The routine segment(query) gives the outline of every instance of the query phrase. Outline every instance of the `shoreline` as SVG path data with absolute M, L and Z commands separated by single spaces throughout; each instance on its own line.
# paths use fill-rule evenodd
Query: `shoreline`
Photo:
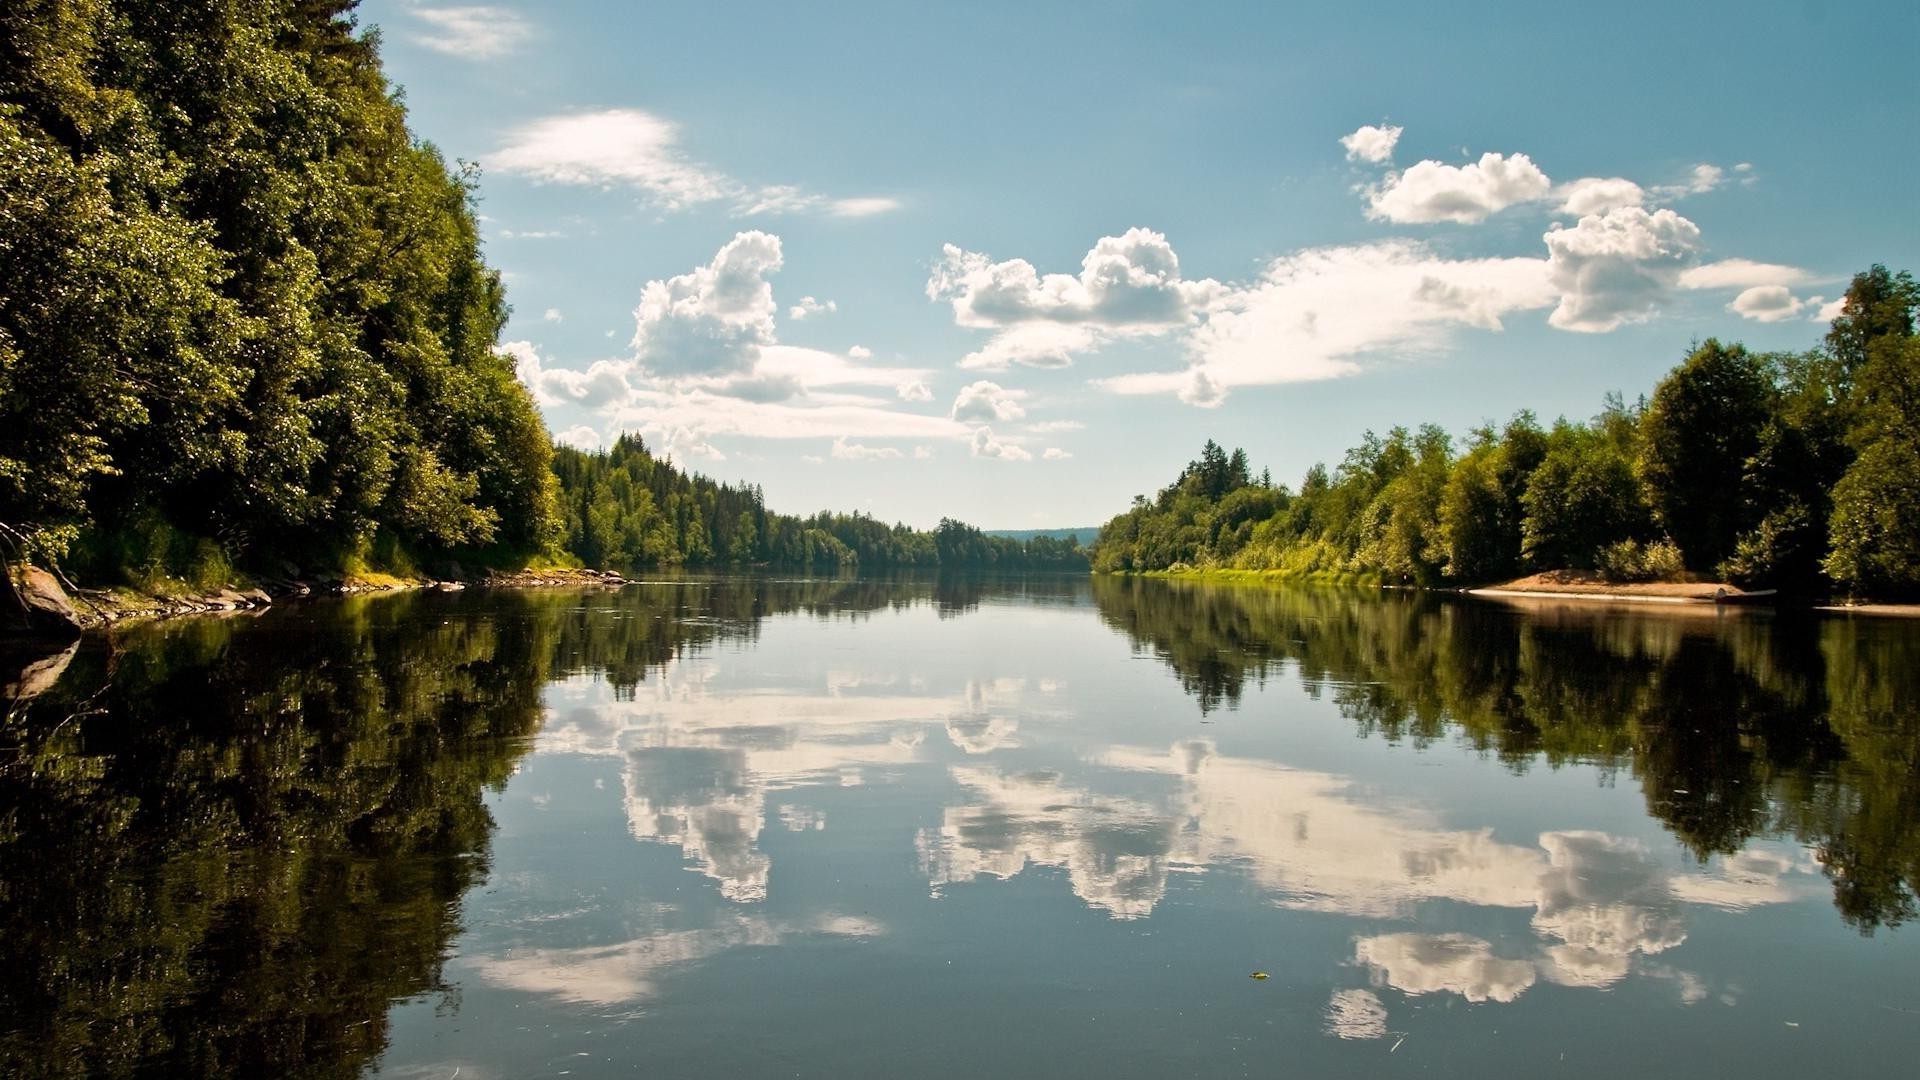
M 460 579 L 405 578 L 379 573 L 308 579 L 271 580 L 265 584 L 208 591 L 146 592 L 125 586 L 98 588 L 76 585 L 69 591 L 60 579 L 37 567 L 18 568 L 14 583 L 24 603 L 23 622 L 0 629 L 0 641 L 14 643 L 66 641 L 128 623 L 163 620 L 200 615 L 225 615 L 265 611 L 283 602 L 319 598 L 422 590 L 459 591 L 469 588 L 534 588 L 580 586 L 618 588 L 630 580 L 617 572 L 575 568 L 484 572 L 480 577 Z
M 1920 603 L 1862 602 L 1778 603 L 1772 591 L 1747 591 L 1722 582 L 1678 582 L 1606 583 L 1580 573 L 1550 572 L 1493 585 L 1464 587 L 1438 587 L 1385 584 L 1367 575 L 1295 574 L 1269 570 L 1185 568 L 1181 569 L 1107 572 L 1110 576 L 1205 582 L 1352 587 L 1465 596 L 1504 602 L 1534 602 L 1559 601 L 1582 604 L 1646 605 L 1661 609 L 1699 611 L 1730 609 L 1808 611 L 1828 614 L 1898 618 L 1920 618 Z

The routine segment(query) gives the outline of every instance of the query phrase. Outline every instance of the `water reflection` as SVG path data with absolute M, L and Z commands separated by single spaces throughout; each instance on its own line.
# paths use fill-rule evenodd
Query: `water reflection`
M 1385 1053 L 1442 1004 L 1537 1008 L 1563 992 L 1592 1006 L 1652 987 L 1664 1007 L 1745 1000 L 1725 956 L 1728 923 L 1774 919 L 1809 938 L 1836 920 L 1870 933 L 1911 919 L 1920 860 L 1920 633 L 1908 624 L 1495 607 L 1433 598 L 1100 579 L 890 581 L 668 581 L 608 592 L 411 596 L 320 605 L 251 619 L 160 624 L 10 668 L 0 755 L 0 964 L 0 1072 L 9 1075 L 333 1075 L 491 1064 L 490 1075 L 560 1070 L 528 1031 L 600 1036 L 632 1022 L 626 1067 L 644 1058 L 666 1074 L 749 1073 L 833 1061 L 857 1043 L 893 1067 L 916 1039 L 949 1048 L 924 1074 L 988 1072 L 978 1034 L 1035 1029 L 1030 1053 L 1133 1053 L 1165 1075 L 1208 1065 L 1202 1044 L 1258 1022 L 1290 1040 Z M 1280 998 L 1208 997 L 1162 973 L 1197 968 L 1243 987 L 1252 963 L 1272 964 Z M 1125 1030 L 1075 1034 L 1061 1019 L 1095 994 Z M 958 1006 L 981 1011 L 964 1047 L 949 1045 Z M 1302 1059 L 1307 1072 L 1352 1071 L 1336 1059 Z M 1196 1030 L 1153 1028 L 1173 1008 Z
M 1455 739 L 1494 755 L 1514 771 L 1579 763 L 1623 771 L 1640 782 L 1650 812 L 1701 860 L 1738 855 L 1754 837 L 1786 834 L 1813 846 L 1843 918 L 1866 933 L 1913 918 L 1920 859 L 1920 635 L 1907 621 L 1768 617 L 1761 614 L 1545 607 L 1518 614 L 1490 604 L 1309 589 L 1221 588 L 1175 582 L 1096 578 L 1092 589 L 1103 619 L 1170 666 L 1205 710 L 1236 707 L 1249 686 L 1290 672 L 1314 695 L 1326 695 L 1365 734 L 1421 745 Z

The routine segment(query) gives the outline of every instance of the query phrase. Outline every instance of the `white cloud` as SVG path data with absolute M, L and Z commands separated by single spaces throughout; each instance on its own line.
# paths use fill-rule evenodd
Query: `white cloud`
M 1561 201 L 1560 212 L 1581 216 L 1596 214 L 1623 207 L 1643 205 L 1647 194 L 1639 184 L 1624 178 L 1590 178 L 1576 180 L 1556 188 L 1552 194 Z
M 1654 195 L 1661 200 L 1675 200 L 1710 192 L 1725 185 L 1729 180 L 1727 171 L 1716 165 L 1703 163 L 1692 166 L 1684 179 L 1676 183 L 1655 186 L 1652 190 Z
M 585 370 L 548 367 L 533 343 L 526 341 L 510 341 L 501 344 L 500 350 L 515 359 L 517 375 L 533 394 L 538 403 L 549 406 L 571 404 L 593 409 L 620 403 L 629 396 L 628 363 L 617 360 L 598 360 Z
M 836 459 L 858 461 L 892 459 L 899 459 L 904 456 L 901 450 L 891 447 L 879 447 L 850 443 L 843 437 L 834 441 L 830 451 L 831 456 Z
M 547 308 L 543 314 L 543 320 L 549 322 L 558 323 L 564 321 L 564 315 L 556 308 Z
M 1046 460 L 1060 460 L 1069 459 L 1073 457 L 1072 453 L 1064 449 L 1057 447 L 1047 447 L 1041 456 Z
M 507 55 L 532 34 L 532 25 L 515 12 L 495 6 L 453 6 L 449 7 L 416 7 L 409 12 L 412 18 L 427 25 L 428 29 L 410 35 L 411 40 L 430 49 L 471 60 L 487 60 Z
M 725 200 L 738 216 L 804 213 L 820 213 L 841 217 L 867 217 L 897 208 L 898 201 L 887 197 L 830 198 L 789 185 L 751 186 L 689 158 L 680 150 L 678 125 L 641 109 L 618 108 L 548 117 L 520 127 L 486 161 L 492 168 L 544 182 L 609 188 L 619 186 L 639 189 L 653 202 L 670 211 Z
M 737 185 L 722 174 L 686 160 L 678 148 L 678 128 L 671 122 L 638 109 L 612 109 L 595 112 L 549 117 L 517 129 L 487 163 L 500 171 L 525 175 L 547 182 L 608 187 L 618 185 L 638 187 L 669 210 L 722 199 L 735 193 Z
M 596 429 L 587 425 L 576 425 L 567 429 L 555 432 L 553 436 L 556 442 L 579 449 L 590 451 L 600 449 L 606 445 L 606 441 Z
M 1808 305 L 1807 301 L 1795 298 L 1785 285 L 1763 285 L 1745 289 L 1728 305 L 1728 309 L 1748 319 L 1765 323 L 1784 321 L 1800 316 Z
M 1757 286 L 1790 286 L 1806 283 L 1812 277 L 1805 270 L 1788 265 L 1764 263 L 1740 258 L 1729 258 L 1691 268 L 1681 275 L 1678 283 L 1681 288 L 1690 289 L 1749 288 Z
M 1023 258 L 994 263 L 987 256 L 948 244 L 926 287 L 929 299 L 950 301 L 958 325 L 981 328 L 1001 328 L 1024 322 L 1045 321 L 1115 327 L 1182 324 L 1195 316 L 1220 289 L 1217 281 L 1183 281 L 1176 254 L 1164 235 L 1144 228 L 1132 228 L 1121 236 L 1102 237 L 1083 259 L 1080 274 L 1041 274 Z
M 1370 967 L 1381 981 L 1408 994 L 1418 995 L 1437 992 L 1454 992 L 1470 1002 L 1512 1002 L 1534 984 L 1537 970 L 1530 961 L 1496 957 L 1489 941 L 1462 933 L 1429 934 L 1415 933 L 1394 933 L 1359 939 L 1356 943 L 1355 961 Z
M 968 370 L 1003 371 L 1014 365 L 1041 368 L 1057 368 L 1071 366 L 1074 354 L 1098 348 L 1100 338 L 1093 328 L 1087 326 L 1042 322 L 1030 322 L 1015 325 L 997 333 L 980 349 L 963 357 L 956 366 Z
M 780 269 L 784 258 L 779 237 L 759 231 L 742 232 L 722 247 L 710 264 L 674 278 L 647 282 L 636 310 L 637 329 L 632 342 L 636 360 L 652 373 L 666 375 L 739 373 L 753 368 L 762 346 L 773 344 L 775 304 L 766 275 Z
M 1037 434 L 1042 434 L 1082 430 L 1086 427 L 1083 422 L 1075 420 L 1049 420 L 1038 422 L 1028 425 L 1027 431 Z
M 827 205 L 827 210 L 832 216 L 857 219 L 888 213 L 900 208 L 901 204 L 899 200 L 889 197 L 850 197 L 832 200 Z
M 1395 146 L 1403 131 L 1401 126 L 1383 125 L 1365 125 L 1339 140 L 1345 151 L 1348 160 L 1378 164 L 1390 160 Z
M 800 321 L 812 316 L 837 312 L 837 304 L 834 300 L 820 301 L 812 296 L 803 296 L 800 300 L 789 308 L 788 316 L 791 320 Z
M 998 458 L 1013 461 L 1022 461 L 1031 460 L 1032 454 L 1023 448 L 1013 444 L 1000 442 L 995 439 L 989 427 L 983 425 L 974 429 L 971 440 L 971 452 L 974 457 Z
M 1185 370 L 1131 374 L 1102 380 L 1099 385 L 1119 393 L 1174 393 L 1192 405 L 1216 406 L 1231 387 L 1311 381 L 1355 374 L 1365 358 L 1387 353 L 1427 354 L 1447 345 L 1449 331 L 1462 325 L 1498 331 L 1509 313 L 1548 306 L 1555 298 L 1546 281 L 1546 263 L 1539 259 L 1447 260 L 1414 241 L 1394 240 L 1374 244 L 1312 249 L 1273 260 L 1255 283 L 1234 288 L 1218 301 L 1209 319 L 1189 336 L 1190 366 Z
M 918 445 L 913 448 L 912 456 L 916 460 L 931 460 L 935 455 L 933 447 L 925 445 Z
M 681 456 L 720 458 L 713 440 L 720 437 L 846 439 L 853 455 L 864 450 L 855 438 L 969 439 L 972 427 L 945 416 L 916 415 L 899 410 L 901 401 L 931 401 L 925 370 L 868 364 L 872 351 L 856 346 L 843 353 L 780 344 L 775 337 L 776 300 L 768 276 L 780 267 L 783 256 L 780 238 L 764 232 L 742 232 L 725 244 L 708 264 L 680 276 L 647 282 L 636 310 L 632 356 L 597 361 L 584 370 L 550 366 L 530 341 L 505 342 L 501 350 L 514 357 L 519 375 L 543 406 L 591 412 L 609 431 L 638 431 Z M 550 420 L 557 428 L 573 418 L 564 413 Z M 899 456 L 893 451 L 868 456 Z
M 1549 252 L 1549 280 L 1561 297 L 1548 322 L 1556 328 L 1582 332 L 1603 332 L 1652 317 L 1662 299 L 1697 260 L 1701 231 L 1690 221 L 1665 208 L 1651 213 L 1639 207 L 1625 207 L 1585 217 L 1571 228 L 1556 227 L 1544 236 Z
M 1020 419 L 1025 415 L 1025 411 L 1018 401 L 1026 395 L 1024 391 L 1005 389 L 993 382 L 982 380 L 968 385 L 959 392 L 950 414 L 953 419 L 960 422 L 979 421 L 1012 421 Z
M 1720 186 L 1726 182 L 1724 170 L 1718 166 L 1709 164 L 1699 164 L 1692 169 L 1687 184 L 1687 192 L 1695 194 L 1708 192 Z
M 1399 223 L 1453 222 L 1472 225 L 1509 206 L 1542 198 L 1551 191 L 1551 180 L 1524 154 L 1485 153 L 1478 162 L 1459 167 L 1430 160 L 1419 162 L 1402 172 L 1389 175 L 1383 185 L 1371 192 L 1369 214 L 1373 217 Z
M 1842 296 L 1822 304 L 1818 309 L 1814 317 L 1817 322 L 1830 322 L 1840 317 L 1845 311 L 1846 298 Z

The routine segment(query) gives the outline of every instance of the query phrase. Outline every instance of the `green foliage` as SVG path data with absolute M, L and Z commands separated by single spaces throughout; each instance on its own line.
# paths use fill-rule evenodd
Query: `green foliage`
M 549 442 L 530 398 L 494 345 L 507 311 L 498 277 L 482 260 L 472 206 L 474 174 L 413 139 L 370 37 L 354 33 L 349 3 L 307 0 L 197 6 L 190 14 L 151 0 L 20 1 L 0 15 L 0 266 L 0 341 L 0 518 L 58 556 L 66 538 L 96 534 L 81 552 L 109 550 L 155 515 L 239 558 L 350 551 L 379 531 L 420 552 L 534 552 L 556 538 Z
M 1908 274 L 1888 275 L 1882 266 L 1855 277 L 1828 342 L 1843 362 L 1851 365 L 1853 422 L 1847 439 L 1859 454 L 1834 490 L 1827 573 L 1850 589 L 1872 593 L 1906 595 L 1920 593 L 1920 471 L 1920 339 L 1914 336 L 1915 309 L 1920 309 L 1920 291 Z
M 1618 583 L 1647 582 L 1673 580 L 1685 571 L 1684 560 L 1679 548 L 1672 541 L 1660 540 L 1642 544 L 1633 540 L 1624 540 L 1603 546 L 1596 552 L 1594 569 L 1607 581 Z
M 1763 359 L 1738 345 L 1724 346 L 1709 338 L 1658 385 L 1641 421 L 1638 466 L 1656 522 L 1677 544 L 1691 567 L 1709 570 L 1730 553 L 1736 536 L 1754 523 L 1740 485 L 1748 462 L 1761 447 L 1763 430 L 1775 411 L 1775 387 Z

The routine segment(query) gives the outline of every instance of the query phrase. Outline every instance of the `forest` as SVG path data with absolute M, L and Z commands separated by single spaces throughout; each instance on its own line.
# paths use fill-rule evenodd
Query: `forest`
M 1530 412 L 1473 430 L 1461 441 L 1435 425 L 1368 434 L 1332 469 L 1316 464 L 1294 490 L 1252 474 L 1245 452 L 1208 443 L 1169 485 L 1107 522 L 1091 550 L 1096 572 L 1247 571 L 1294 577 L 1438 586 L 1491 583 L 1545 570 L 1586 570 L 1612 581 L 1713 579 L 1790 594 L 1909 597 L 1920 593 L 1920 344 L 1913 332 L 1920 291 L 1910 274 L 1875 266 L 1855 277 L 1822 345 L 1803 353 L 1761 353 L 1713 339 L 1698 344 L 1647 396 L 1630 403 L 1613 394 L 1591 420 L 1542 423 Z
M 654 457 L 638 436 L 624 435 L 608 451 L 588 453 L 562 446 L 555 449 L 554 471 L 559 478 L 564 519 L 563 545 L 569 554 L 591 566 L 619 568 L 667 566 L 760 565 L 827 572 L 857 569 L 1079 570 L 1088 569 L 1088 556 L 1075 537 L 1018 539 L 988 535 L 969 525 L 945 518 L 930 532 L 900 524 L 888 525 L 870 516 L 823 511 L 806 518 L 767 511 L 758 485 L 727 485 L 682 471 L 667 460 Z

